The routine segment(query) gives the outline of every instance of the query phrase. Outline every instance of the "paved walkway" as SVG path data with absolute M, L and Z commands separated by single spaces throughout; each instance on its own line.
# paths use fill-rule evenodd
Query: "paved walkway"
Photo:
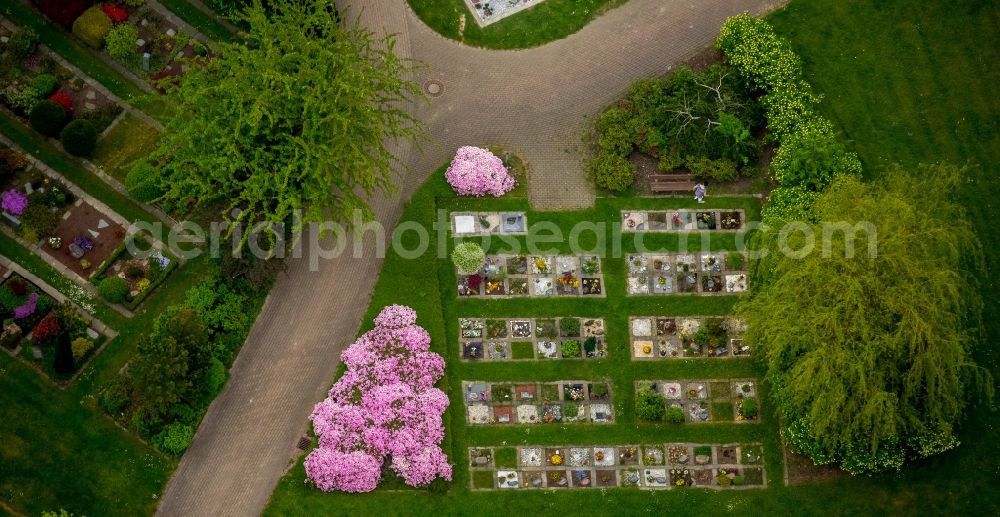
M 595 20 L 575 35 L 536 49 L 520 51 L 490 51 L 466 47 L 440 37 L 417 19 L 402 0 L 350 0 L 363 23 L 377 32 L 398 34 L 397 52 L 426 64 L 415 80 L 437 79 L 446 86 L 443 94 L 412 110 L 426 124 L 431 141 L 421 153 L 407 147 L 399 150 L 411 172 L 400 176 L 398 193 L 372 201 L 376 217 L 389 228 L 397 221 L 404 200 L 461 145 L 502 145 L 524 156 L 530 167 L 530 196 L 536 208 L 561 209 L 591 206 L 596 195 L 582 172 L 580 149 L 588 119 L 625 92 L 629 84 L 638 78 L 659 75 L 711 43 L 725 18 L 743 11 L 760 12 L 779 4 L 779 0 L 633 0 Z M 307 416 L 316 402 L 323 398 L 336 370 L 339 354 L 356 333 L 382 261 L 344 257 L 322 262 L 318 272 L 310 272 L 306 260 L 293 261 L 272 292 L 232 368 L 232 377 L 211 407 L 161 500 L 160 516 L 251 516 L 261 513 L 275 485 L 296 456 L 295 441 L 307 431 Z M 367 257 L 374 256 L 371 240 L 364 247 Z

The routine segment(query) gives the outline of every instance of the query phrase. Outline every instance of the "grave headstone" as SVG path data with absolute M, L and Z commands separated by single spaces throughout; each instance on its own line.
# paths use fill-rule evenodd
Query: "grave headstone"
M 88 229 L 88 231 L 92 236 L 92 237 L 96 239 L 97 238 L 101 235 L 96 231 Z
M 150 66 L 151 54 L 147 52 L 144 52 L 143 56 L 142 66 L 145 72 L 150 70 Z
M 99 229 L 107 228 L 110 225 L 107 221 L 102 218 L 100 218 L 97 227 Z
M 86 330 L 86 334 L 90 339 L 95 340 L 99 337 L 99 333 L 94 329 L 89 327 Z
M 176 35 L 176 31 L 172 28 L 168 28 L 165 33 L 168 36 L 172 37 Z

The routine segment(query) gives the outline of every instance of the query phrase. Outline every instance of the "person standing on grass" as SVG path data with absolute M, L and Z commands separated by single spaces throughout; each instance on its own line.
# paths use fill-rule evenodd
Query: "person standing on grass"
M 694 196 L 696 200 L 700 203 L 704 203 L 704 199 L 706 192 L 706 187 L 701 183 L 697 183 L 694 188 Z

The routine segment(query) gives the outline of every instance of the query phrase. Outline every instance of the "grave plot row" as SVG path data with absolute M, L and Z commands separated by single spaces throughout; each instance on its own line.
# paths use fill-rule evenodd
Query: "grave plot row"
M 101 264 L 91 277 L 92 282 L 99 286 L 109 278 L 122 285 L 122 296 L 118 299 L 108 299 L 114 303 L 120 303 L 130 310 L 139 306 L 171 273 L 179 265 L 179 260 L 167 252 L 157 248 L 148 240 L 137 234 L 133 234 L 123 241 Z
M 13 273 L 0 284 L 0 319 L 3 323 L 3 328 L 0 334 L 0 344 L 8 350 L 16 353 L 23 338 L 30 335 L 35 327 L 57 304 L 55 300 L 40 288 L 19 275 Z
M 108 95 L 105 90 L 83 76 L 61 64 L 59 59 L 47 48 L 34 42 L 16 53 L 10 48 L 1 50 L 5 61 L 3 67 L 8 80 L 0 94 L 0 102 L 25 124 L 29 125 L 29 117 L 38 105 L 49 99 L 63 109 L 57 112 L 36 114 L 34 128 L 44 130 L 44 136 L 59 137 L 59 130 L 71 120 L 84 120 L 93 126 L 94 133 L 100 135 L 123 110 L 118 99 Z M 5 19 L 0 19 L 0 41 L 6 42 L 22 31 Z M 23 33 L 15 38 L 24 38 Z
M 484 27 L 521 11 L 527 9 L 543 2 L 545 0 L 464 0 L 477 23 L 480 27 Z
M 575 381 L 539 382 L 515 382 L 491 383 L 480 381 L 463 381 L 463 391 L 467 414 L 467 420 L 469 424 L 609 423 L 613 421 L 613 409 L 610 386 L 605 382 Z
M 627 295 L 668 295 L 672 294 L 721 295 L 742 293 L 748 289 L 748 279 L 746 269 L 747 260 L 743 253 L 733 251 L 696 254 L 638 254 L 630 255 L 626 258 L 627 276 Z
M 603 319 L 597 318 L 564 317 L 560 318 L 525 318 L 491 319 L 463 318 L 459 320 L 459 345 L 462 359 L 473 361 L 479 360 L 492 361 L 549 359 L 589 359 L 606 357 L 608 353 Z
M 697 231 L 738 231 L 743 229 L 745 224 L 745 213 L 743 209 L 727 210 L 700 210 L 679 209 L 675 210 L 661 210 L 651 211 L 621 210 L 622 232 L 674 232 Z
M 632 359 L 650 359 L 721 358 L 748 357 L 751 352 L 750 346 L 745 343 L 743 336 L 746 330 L 746 324 L 741 320 L 730 317 L 702 317 L 645 316 L 629 318 L 629 326 Z
M 43 289 L 18 274 L 10 273 L 0 286 L 0 319 L 3 323 L 0 333 L 0 344 L 12 355 L 21 357 L 54 381 L 61 382 L 71 379 L 101 348 L 107 337 L 93 328 L 91 318 L 86 316 L 70 305 L 59 303 Z
M 482 235 L 519 235 L 527 233 L 527 219 L 524 212 L 452 212 L 451 217 L 451 230 L 454 237 L 460 237 Z
M 486 296 L 491 297 L 521 297 L 526 296 L 537 297 L 560 296 L 604 296 L 600 260 L 597 256 L 568 256 L 491 255 L 486 257 L 483 268 L 477 273 L 470 275 L 462 275 L 456 271 L 458 278 L 458 294 L 462 297 Z
M 714 445 L 681 443 L 661 445 L 589 446 L 542 446 L 469 448 L 472 490 L 506 489 L 542 489 L 635 487 L 653 489 L 692 487 L 719 489 L 760 488 L 766 486 L 762 446 L 755 444 L 742 445 L 738 444 Z
M 669 422 L 676 423 L 726 422 L 753 423 L 759 422 L 760 402 L 755 380 L 749 379 L 711 379 L 707 380 L 641 380 L 635 382 L 636 393 L 643 397 L 650 396 L 661 399 L 666 409 L 664 419 Z
M 2 196 L 4 201 L 3 220 L 16 234 L 37 247 L 37 251 L 61 264 L 81 279 L 86 279 L 94 272 L 93 266 L 101 265 L 125 239 L 126 229 L 122 224 L 123 219 L 115 213 L 98 208 L 90 201 L 77 197 L 77 187 L 43 173 L 37 163 L 25 158 L 24 167 L 15 172 L 5 184 Z M 21 153 L 14 149 L 6 149 L 8 153 Z

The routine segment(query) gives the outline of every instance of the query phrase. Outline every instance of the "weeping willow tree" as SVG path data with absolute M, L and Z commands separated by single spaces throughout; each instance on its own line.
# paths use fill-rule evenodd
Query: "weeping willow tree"
M 973 363 L 969 351 L 982 334 L 980 298 L 976 276 L 982 269 L 982 251 L 961 206 L 951 198 L 965 170 L 946 165 L 922 166 L 916 175 L 893 169 L 879 183 L 864 183 L 853 177 L 841 177 L 814 203 L 818 223 L 803 223 L 793 232 L 772 230 L 760 236 L 769 255 L 758 263 L 756 294 L 740 308 L 749 323 L 747 338 L 766 361 L 776 403 L 784 420 L 782 435 L 793 449 L 812 458 L 818 464 L 836 463 L 851 473 L 870 473 L 902 466 L 907 459 L 935 455 L 959 445 L 954 431 L 973 396 L 993 397 L 988 372 Z

